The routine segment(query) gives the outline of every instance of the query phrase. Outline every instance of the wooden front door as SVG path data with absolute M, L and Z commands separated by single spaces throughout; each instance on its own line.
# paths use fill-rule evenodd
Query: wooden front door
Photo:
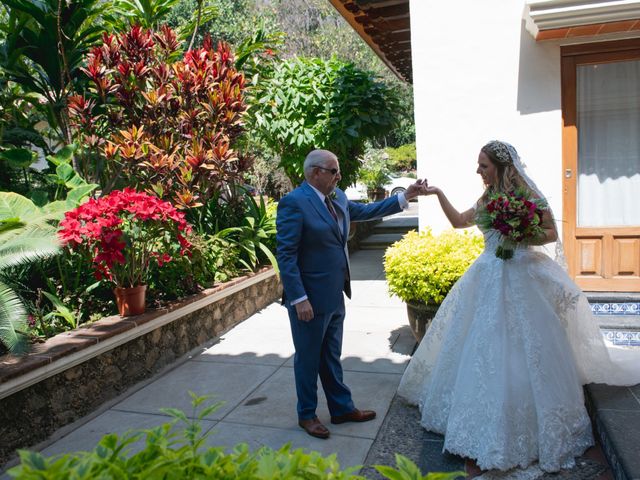
M 633 39 L 562 47 L 563 179 L 563 240 L 570 274 L 584 291 L 640 292 L 640 39 Z

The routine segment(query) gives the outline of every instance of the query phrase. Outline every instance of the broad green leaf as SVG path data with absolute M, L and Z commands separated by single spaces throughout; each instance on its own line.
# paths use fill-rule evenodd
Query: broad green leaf
M 88 195 L 97 188 L 100 186 L 96 184 L 84 184 L 76 187 L 71 190 L 67 193 L 66 201 L 69 206 L 75 207 L 79 205 L 84 202 Z
M 42 212 L 50 216 L 51 218 L 60 219 L 63 217 L 63 214 L 71 209 L 66 201 L 61 201 L 57 201 L 51 202 L 47 204 L 42 207 Z
M 39 209 L 31 200 L 23 196 L 13 192 L 0 192 L 0 220 L 16 218 L 25 223 L 38 217 L 42 214 Z
M 54 155 L 47 156 L 47 160 L 51 161 L 54 165 L 59 166 L 65 164 L 70 164 L 74 153 L 77 147 L 75 144 L 69 144 L 56 152 L 56 154 Z
M 21 148 L 9 149 L 11 150 L 0 151 L 0 157 L 8 162 L 9 166 L 13 168 L 26 168 L 36 161 L 37 158 L 35 153 L 27 149 Z
M 32 190 L 30 194 L 30 198 L 36 206 L 41 207 L 45 205 L 49 200 L 48 196 L 48 192 L 47 192 L 43 190 Z
M 70 164 L 66 163 L 60 163 L 56 169 L 56 173 L 61 180 L 66 183 L 72 179 L 76 174 L 73 168 Z
M 66 163 L 62 163 L 56 167 L 56 174 L 58 178 L 54 180 L 58 184 L 63 183 L 68 188 L 73 189 L 86 186 L 87 184 L 81 176 L 77 174 L 71 165 Z M 95 188 L 97 188 L 97 184 L 94 188 L 92 188 L 89 192 Z

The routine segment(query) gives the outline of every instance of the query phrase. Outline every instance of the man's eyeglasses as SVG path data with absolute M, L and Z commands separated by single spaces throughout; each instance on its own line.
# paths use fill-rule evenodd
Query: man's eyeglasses
M 340 170 L 336 168 L 328 168 L 317 165 L 314 165 L 315 168 L 318 168 L 329 172 L 334 176 L 341 172 L 340 171 Z

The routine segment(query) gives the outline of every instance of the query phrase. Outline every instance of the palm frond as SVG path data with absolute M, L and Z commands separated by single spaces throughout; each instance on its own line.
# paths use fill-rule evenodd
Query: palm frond
M 37 260 L 42 260 L 58 253 L 60 249 L 60 245 L 55 235 L 48 234 L 45 231 L 42 236 L 21 236 L 13 239 L 8 242 L 0 244 L 0 270 L 10 267 L 21 265 Z
M 37 207 L 31 200 L 16 193 L 10 192 L 0 192 L 0 237 L 0 244 L 4 244 L 11 241 L 16 238 L 33 236 L 40 237 L 44 234 L 40 232 L 48 232 L 49 236 L 54 236 L 58 223 L 68 208 L 65 202 L 52 202 L 44 208 Z
M 22 303 L 13 290 L 3 283 L 0 282 L 0 341 L 8 348 L 10 352 L 18 354 L 24 352 L 27 346 L 27 338 L 19 332 L 25 330 L 27 317 L 26 311 Z

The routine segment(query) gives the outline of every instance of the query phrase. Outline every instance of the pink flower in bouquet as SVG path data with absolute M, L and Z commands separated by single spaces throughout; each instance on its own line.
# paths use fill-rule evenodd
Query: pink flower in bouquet
M 149 194 L 127 188 L 121 191 L 117 190 L 100 199 L 92 199 L 65 214 L 65 218 L 60 223 L 59 236 L 64 244 L 75 250 L 80 251 L 91 257 L 97 279 L 107 279 L 119 287 L 131 287 L 145 284 L 150 262 L 155 261 L 161 266 L 172 260 L 172 255 L 188 255 L 191 245 L 186 237 L 191 231 L 190 225 L 186 222 L 184 214 L 168 202 Z

